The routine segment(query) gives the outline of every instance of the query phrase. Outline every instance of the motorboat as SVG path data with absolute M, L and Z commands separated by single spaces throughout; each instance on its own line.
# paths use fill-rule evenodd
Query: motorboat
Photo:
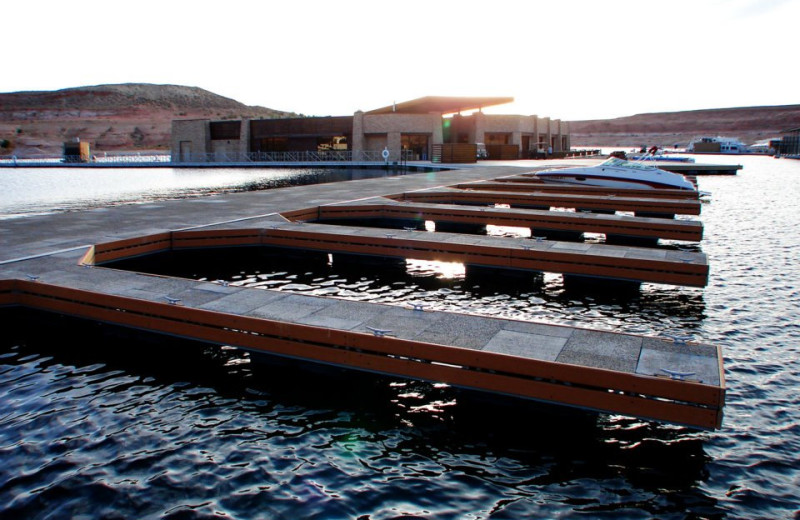
M 652 161 L 671 162 L 692 163 L 696 162 L 694 158 L 678 156 L 668 155 L 664 153 L 658 153 L 654 155 L 650 154 L 627 155 L 627 159 L 634 161 Z
M 718 136 L 716 137 L 701 137 L 690 142 L 686 149 L 687 153 L 710 153 L 733 154 L 744 154 L 750 151 L 748 147 L 737 138 L 725 137 Z
M 634 162 L 625 160 L 616 157 L 612 157 L 601 163 L 593 166 L 571 167 L 545 170 L 534 173 L 535 177 L 547 183 L 554 183 L 621 188 L 650 189 L 675 189 L 696 191 L 696 187 L 682 175 L 664 170 L 641 161 Z

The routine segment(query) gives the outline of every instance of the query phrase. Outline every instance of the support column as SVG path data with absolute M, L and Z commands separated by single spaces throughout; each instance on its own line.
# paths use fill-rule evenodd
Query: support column
M 259 256 L 268 259 L 290 260 L 294 265 L 327 265 L 329 260 L 328 253 L 295 248 L 288 248 L 273 246 L 265 246 L 258 249 Z
M 482 112 L 478 112 L 473 115 L 475 123 L 475 136 L 474 143 L 485 143 L 485 139 L 486 117 Z
M 390 152 L 389 161 L 401 161 L 401 153 L 402 145 L 401 132 L 387 132 L 387 146 Z
M 546 152 L 551 145 L 552 141 L 552 133 L 551 122 L 550 117 L 543 118 L 546 131 L 545 143 L 544 148 Z
M 435 228 L 436 232 L 445 232 L 465 234 L 471 234 L 486 235 L 486 224 L 478 224 L 455 222 L 439 221 L 435 221 Z
M 675 219 L 675 214 L 668 213 L 664 213 L 641 211 L 637 211 L 639 212 L 634 212 L 634 216 L 639 217 L 648 218 L 652 218 Z
M 516 145 L 518 150 L 517 158 L 519 158 L 522 150 L 522 131 L 513 131 L 511 137 L 511 144 Z
M 553 120 L 553 124 L 555 127 L 556 132 L 554 138 L 555 136 L 555 143 L 553 147 L 553 152 L 559 152 L 563 151 L 562 147 L 561 138 L 562 133 L 561 132 L 561 121 L 558 119 Z
M 641 282 L 626 280 L 619 280 L 577 275 L 563 274 L 563 281 L 565 289 L 571 292 L 582 293 L 599 293 L 604 295 L 611 294 L 634 294 L 641 290 Z
M 240 132 L 240 139 L 238 152 L 240 160 L 245 159 L 248 155 L 250 151 L 250 119 L 242 119 L 241 123 Z
M 431 131 L 432 135 L 431 138 L 431 145 L 444 144 L 443 125 L 443 120 L 441 116 L 435 115 L 430 116 L 432 120 Z
M 406 259 L 401 257 L 395 257 L 379 256 L 344 253 L 333 253 L 331 256 L 334 267 L 339 268 L 370 268 L 391 269 L 406 270 Z
M 529 289 L 542 284 L 544 277 L 543 273 L 539 271 L 499 268 L 480 265 L 469 264 L 465 264 L 465 277 L 468 282 L 480 285 L 489 285 L 493 287 L 507 287 L 512 290 Z
M 364 132 L 364 111 L 358 111 L 354 113 L 353 122 L 353 127 L 351 139 L 351 149 L 354 160 L 358 160 L 362 159 L 361 155 L 365 150 L 365 142 L 366 140 Z
M 538 237 L 543 237 L 549 240 L 560 241 L 579 242 L 584 240 L 584 234 L 578 231 L 558 230 L 550 229 L 530 228 L 531 233 L 531 237 L 535 238 Z

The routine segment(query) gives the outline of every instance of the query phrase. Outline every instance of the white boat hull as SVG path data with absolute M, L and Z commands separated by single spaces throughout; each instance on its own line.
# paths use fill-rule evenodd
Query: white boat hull
M 605 162 L 595 166 L 556 169 L 536 172 L 535 176 L 545 182 L 552 183 L 634 189 L 679 189 L 696 191 L 696 187 L 682 175 L 666 171 L 655 167 L 613 158 Z

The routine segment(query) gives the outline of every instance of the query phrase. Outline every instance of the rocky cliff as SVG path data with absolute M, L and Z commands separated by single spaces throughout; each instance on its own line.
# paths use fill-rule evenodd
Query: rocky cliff
M 630 146 L 657 145 L 662 147 L 685 146 L 694 138 L 702 136 L 718 136 L 735 137 L 747 144 L 752 144 L 758 141 L 780 136 L 782 130 L 800 127 L 800 105 L 754 107 L 715 109 L 661 113 L 650 113 L 605 120 L 570 121 L 571 138 L 573 147 L 588 146 Z
M 207 118 L 214 119 L 294 117 L 298 115 L 257 106 L 249 106 L 199 88 L 173 85 L 133 84 L 93 86 L 41 92 L 20 92 L 0 94 L 0 154 L 23 156 L 39 154 L 60 154 L 63 142 L 78 139 L 90 142 L 93 153 L 146 150 L 168 150 L 170 145 L 171 120 L 176 119 Z M 684 146 L 693 138 L 706 135 L 721 135 L 738 138 L 747 144 L 777 136 L 781 130 L 800 127 L 800 105 L 788 105 L 641 114 L 613 119 L 569 122 L 573 146 L 649 146 L 655 144 L 663 147 Z
M 26 156 L 37 154 L 60 154 L 63 142 L 78 139 L 90 142 L 94 154 L 106 151 L 169 150 L 171 121 L 180 118 L 208 118 L 212 119 L 292 117 L 297 115 L 257 106 L 249 106 L 199 88 L 173 85 L 133 84 L 123 84 L 73 88 L 55 91 L 33 92 L 19 92 L 0 94 L 0 154 Z

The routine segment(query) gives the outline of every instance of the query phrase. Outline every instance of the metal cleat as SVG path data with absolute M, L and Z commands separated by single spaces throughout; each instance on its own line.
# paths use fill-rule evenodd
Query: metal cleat
M 663 337 L 671 339 L 674 344 L 679 345 L 686 345 L 688 341 L 690 341 L 694 338 L 690 335 L 679 335 L 665 334 L 661 336 Z
M 379 329 L 367 326 L 365 327 L 372 332 L 374 336 L 379 337 L 383 337 L 391 334 L 392 331 L 387 329 Z
M 663 368 L 662 367 L 661 371 L 669 375 L 671 379 L 676 380 L 684 380 L 688 377 L 697 374 L 694 372 L 683 372 L 675 371 Z

